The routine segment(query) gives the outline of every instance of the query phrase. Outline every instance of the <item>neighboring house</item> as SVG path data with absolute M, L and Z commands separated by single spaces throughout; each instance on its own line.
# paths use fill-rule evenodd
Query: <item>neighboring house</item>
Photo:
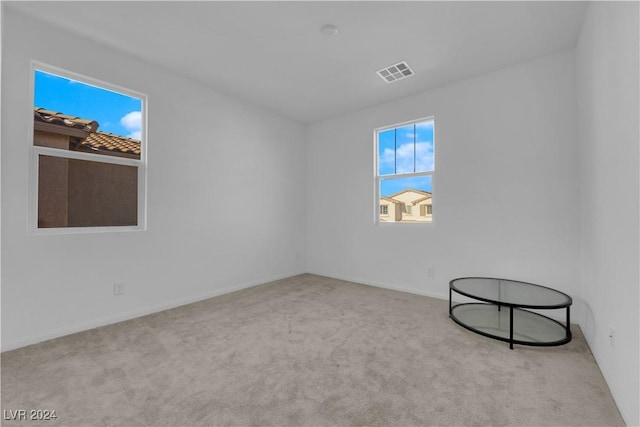
M 138 172 L 136 167 L 99 162 L 40 155 L 38 171 L 38 228 L 128 225 L 137 225 Z M 140 159 L 141 141 L 104 132 L 97 130 L 99 125 L 96 121 L 71 116 L 39 108 L 34 108 L 34 145 L 72 151 L 78 151 L 104 155 Z
M 432 222 L 432 197 L 431 193 L 419 190 L 411 189 L 406 189 L 387 197 L 380 197 L 380 222 Z

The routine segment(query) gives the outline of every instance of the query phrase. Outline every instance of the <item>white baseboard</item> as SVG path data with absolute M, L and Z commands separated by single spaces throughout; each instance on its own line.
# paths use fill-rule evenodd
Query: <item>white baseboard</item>
M 315 270 L 292 272 L 290 274 L 274 276 L 217 290 L 196 296 L 184 298 L 112 315 L 74 324 L 60 328 L 53 329 L 42 333 L 7 341 L 2 340 L 0 347 L 2 352 L 12 350 L 56 338 L 139 317 L 188 304 L 274 281 L 306 273 L 362 284 L 375 287 L 425 296 L 448 301 L 449 297 L 448 286 L 444 292 L 433 292 L 423 291 L 390 285 L 352 276 L 333 274 Z M 455 299 L 457 303 L 467 301 Z M 560 317 L 555 320 L 562 320 Z
M 352 282 L 380 288 L 392 290 L 414 294 L 449 301 L 449 285 L 447 284 L 445 292 L 429 292 L 395 286 L 371 281 L 351 276 L 344 276 L 316 271 L 308 271 L 309 274 L 313 274 L 330 278 Z M 543 310 L 529 310 L 531 311 L 542 314 L 562 323 L 567 319 L 564 310 L 556 312 L 551 312 Z M 476 303 L 479 301 L 454 293 L 452 299 L 454 303 Z M 573 317 L 571 323 L 574 324 L 580 325 L 579 319 Z
M 627 426 L 640 426 L 640 417 L 636 418 L 635 414 L 628 407 L 621 405 L 621 402 L 624 402 L 618 394 L 619 394 L 615 389 L 609 386 L 609 390 L 611 393 L 613 398 L 624 421 Z M 609 378 L 612 378 L 606 365 L 601 362 L 599 353 L 594 353 L 592 350 L 591 352 L 604 378 L 608 386 L 609 384 Z M 587 340 L 587 343 L 591 349 L 590 345 Z M 585 340 L 587 339 L 585 335 Z
M 129 311 L 101 317 L 99 318 L 77 323 L 59 328 L 52 329 L 44 332 L 8 341 L 2 340 L 0 347 L 2 352 L 8 351 L 35 344 L 52 339 L 128 320 L 166 310 L 189 304 L 222 295 L 294 276 L 304 274 L 304 270 L 283 275 L 274 276 L 259 280 L 245 283 L 209 292 L 196 296 L 192 296 L 145 307 Z
M 314 274 L 320 276 L 357 283 L 380 288 L 392 290 L 425 296 L 448 301 L 449 297 L 448 290 L 448 285 L 444 293 L 437 292 L 431 292 L 405 288 L 371 281 L 364 279 L 350 276 L 334 275 L 334 274 L 317 271 L 308 271 L 309 274 Z

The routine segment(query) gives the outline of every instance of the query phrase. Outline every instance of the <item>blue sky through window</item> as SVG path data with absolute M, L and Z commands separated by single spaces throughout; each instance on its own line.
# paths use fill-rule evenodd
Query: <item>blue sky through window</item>
M 38 107 L 64 114 L 97 121 L 99 125 L 98 130 L 136 139 L 141 139 L 142 109 L 142 100 L 137 98 L 122 94 L 42 71 L 36 69 L 35 76 L 34 107 Z
M 408 173 L 434 171 L 434 123 L 432 119 L 426 121 L 378 132 L 378 175 L 392 177 Z M 380 184 L 380 195 L 389 196 L 408 188 L 432 192 L 432 181 L 431 176 L 420 176 L 418 177 L 402 177 L 390 179 L 381 179 Z
M 380 195 L 388 197 L 408 188 L 424 191 L 431 193 L 432 191 L 432 176 L 420 176 L 418 177 L 410 177 L 390 179 L 382 179 L 380 182 Z

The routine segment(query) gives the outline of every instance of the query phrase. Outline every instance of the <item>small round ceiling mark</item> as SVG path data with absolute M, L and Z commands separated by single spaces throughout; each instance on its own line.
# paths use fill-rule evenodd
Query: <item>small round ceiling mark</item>
M 338 33 L 338 28 L 334 25 L 330 24 L 326 24 L 321 27 L 320 31 L 323 35 L 328 36 L 336 36 Z

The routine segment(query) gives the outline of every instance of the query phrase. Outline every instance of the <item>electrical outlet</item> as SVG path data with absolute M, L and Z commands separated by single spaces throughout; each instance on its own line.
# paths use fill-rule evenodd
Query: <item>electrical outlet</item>
M 427 273 L 428 277 L 429 277 L 433 278 L 435 275 L 435 268 L 433 266 L 429 266 L 428 268 L 427 266 Z
M 115 282 L 113 285 L 113 292 L 114 296 L 124 295 L 125 293 L 125 284 L 122 282 Z

